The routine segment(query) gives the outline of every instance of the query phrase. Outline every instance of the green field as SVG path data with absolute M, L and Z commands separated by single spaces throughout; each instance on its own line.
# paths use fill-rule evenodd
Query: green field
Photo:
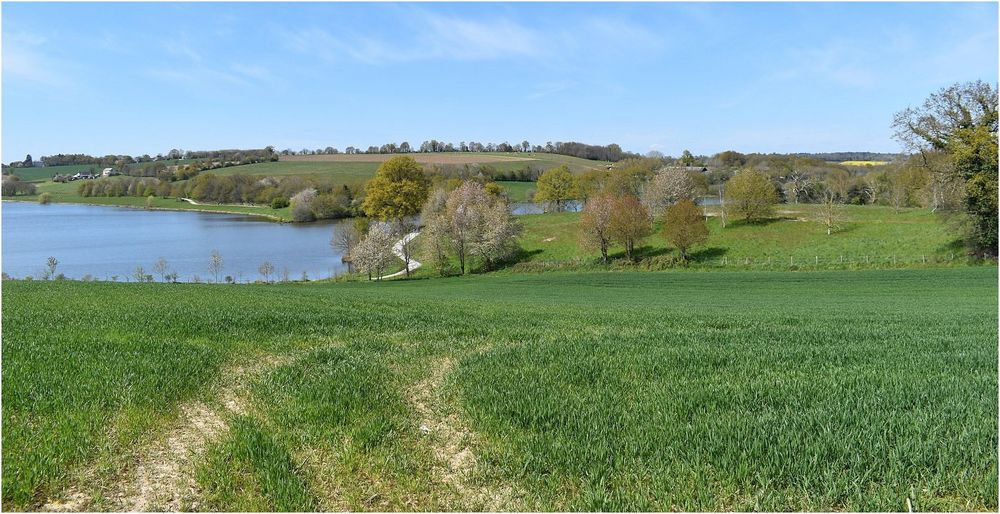
M 46 181 L 58 174 L 67 175 L 72 175 L 79 172 L 93 171 L 99 175 L 105 166 L 94 164 L 82 164 L 80 165 L 71 165 L 44 167 L 26 168 L 16 168 L 12 169 L 13 173 L 25 181 Z M 169 166 L 180 164 L 187 164 L 198 161 L 195 159 L 180 159 L 178 160 L 167 160 L 161 161 L 164 165 Z M 142 163 L 141 165 L 150 165 L 154 163 Z M 131 166 L 141 166 L 138 163 Z
M 741 273 L 559 273 L 363 283 L 244 285 L 3 282 L 3 508 L 30 509 L 58 499 L 79 510 L 189 508 L 196 510 L 907 510 L 968 510 L 997 510 L 997 269 L 991 266 L 950 269 Z
M 953 230 L 927 209 L 902 209 L 897 214 L 892 208 L 879 206 L 844 206 L 846 220 L 841 229 L 828 236 L 824 227 L 810 220 L 819 206 L 782 204 L 777 206 L 775 219 L 759 224 L 747 224 L 740 221 L 731 222 L 724 230 L 717 216 L 709 219 L 710 239 L 704 246 L 695 248 L 691 264 L 700 267 L 737 267 L 753 269 L 778 269 L 866 267 L 891 267 L 909 265 L 966 263 L 963 246 Z M 520 240 L 526 259 L 537 264 L 527 269 L 535 269 L 545 264 L 564 266 L 568 264 L 591 265 L 599 259 L 599 251 L 579 247 L 579 213 L 547 213 L 519 217 L 525 229 Z M 655 231 L 639 245 L 640 256 L 647 257 L 678 255 L 676 250 L 668 245 L 660 232 L 660 225 L 655 223 Z M 621 247 L 612 247 L 611 258 L 624 258 L 624 252 Z M 717 214 L 718 207 L 707 207 L 708 214 Z
M 217 174 L 244 174 L 277 176 L 296 175 L 322 176 L 350 182 L 362 182 L 373 176 L 380 163 L 376 162 L 333 161 L 327 162 L 278 161 L 226 168 L 210 171 Z M 608 163 L 554 154 L 533 154 L 529 157 L 518 153 L 454 153 L 431 154 L 447 158 L 466 156 L 470 158 L 499 156 L 519 158 L 526 160 L 491 162 L 484 164 L 501 171 L 515 170 L 530 166 L 543 170 L 565 164 L 573 171 L 578 172 L 603 166 Z M 431 168 L 431 164 L 424 164 L 425 168 Z

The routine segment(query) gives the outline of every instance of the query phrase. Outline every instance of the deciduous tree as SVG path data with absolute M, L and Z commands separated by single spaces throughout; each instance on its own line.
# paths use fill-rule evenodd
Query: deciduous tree
M 643 238 L 651 233 L 652 229 L 649 213 L 636 196 L 630 195 L 623 195 L 616 198 L 613 203 L 609 227 L 609 232 L 611 236 L 611 240 L 623 245 L 626 251 L 626 257 L 631 260 L 634 253 L 635 244 Z
M 576 195 L 574 178 L 566 164 L 561 166 L 547 170 L 541 175 L 536 183 L 537 191 L 534 198 L 535 202 L 550 202 L 555 204 L 556 211 L 562 211 L 566 202 L 573 199 Z
M 698 192 L 698 187 L 688 172 L 681 169 L 661 169 L 643 187 L 642 199 L 643 203 L 653 217 L 660 217 L 667 208 L 684 199 L 694 200 Z
M 663 234 L 666 240 L 680 251 L 681 259 L 688 260 L 688 250 L 692 247 L 705 243 L 708 239 L 709 233 L 703 210 L 690 199 L 684 199 L 667 208 L 663 218 Z
M 602 263 L 608 264 L 608 251 L 612 240 L 611 229 L 611 220 L 614 208 L 615 198 L 608 194 L 599 194 L 588 199 L 580 219 L 580 228 L 581 244 L 584 248 L 600 250 Z
M 774 185 L 767 175 L 757 170 L 751 169 L 744 169 L 738 173 L 726 183 L 725 192 L 725 199 L 727 206 L 733 214 L 741 217 L 750 222 L 755 222 L 773 215 L 773 206 L 779 199 Z

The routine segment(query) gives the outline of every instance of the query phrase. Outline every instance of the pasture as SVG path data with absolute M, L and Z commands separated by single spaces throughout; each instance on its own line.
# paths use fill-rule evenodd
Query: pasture
M 909 501 L 915 510 L 997 510 L 997 269 L 991 266 L 948 269 L 755 273 L 559 273 L 363 283 L 242 285 L 4 282 L 3 316 L 3 508 L 270 510 L 905 510 Z
M 732 219 L 724 229 L 718 215 L 718 207 L 706 207 L 710 235 L 707 243 L 693 250 L 691 266 L 703 268 L 782 269 L 825 269 L 917 266 L 965 263 L 964 249 L 954 230 L 928 209 L 901 209 L 898 213 L 888 206 L 843 206 L 845 220 L 839 230 L 827 236 L 825 227 L 812 220 L 819 206 L 811 204 L 782 204 L 776 207 L 776 218 L 752 224 Z M 598 262 L 599 251 L 582 248 L 579 244 L 579 213 L 564 213 L 519 216 L 524 228 L 520 239 L 524 257 L 529 263 L 524 269 L 564 268 L 570 266 L 586 267 Z M 677 251 L 667 243 L 661 234 L 661 224 L 656 221 L 653 233 L 637 245 L 640 257 L 656 258 L 678 255 Z M 610 258 L 624 258 L 624 250 L 618 246 L 611 246 Z

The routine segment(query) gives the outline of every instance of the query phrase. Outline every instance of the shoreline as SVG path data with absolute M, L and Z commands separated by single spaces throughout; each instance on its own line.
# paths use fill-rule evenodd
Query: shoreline
M 67 202 L 53 200 L 51 204 L 78 205 L 119 208 L 142 210 L 153 210 L 183 212 L 200 212 L 218 214 L 243 215 L 263 218 L 269 221 L 281 223 L 294 223 L 293 221 L 270 214 L 260 213 L 252 213 L 214 209 L 181 208 L 159 207 L 152 207 L 95 203 L 85 202 Z M 38 203 L 36 199 L 30 200 L 5 197 L 1 202 Z M 200 206 L 206 204 L 193 204 Z

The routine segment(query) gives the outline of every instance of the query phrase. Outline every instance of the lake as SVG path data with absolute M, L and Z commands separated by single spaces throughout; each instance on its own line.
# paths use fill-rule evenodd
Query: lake
M 278 223 L 252 216 L 186 211 L 146 210 L 115 207 L 63 204 L 42 205 L 28 202 L 2 202 L 2 271 L 13 277 L 41 276 L 51 255 L 60 262 L 56 271 L 76 280 L 87 275 L 100 280 L 131 280 L 138 265 L 156 278 L 153 268 L 159 258 L 163 257 L 180 281 L 212 281 L 215 276 L 208 270 L 212 250 L 218 250 L 224 260 L 220 280 L 228 276 L 239 282 L 261 279 L 258 269 L 265 260 L 272 263 L 275 270 L 272 279 L 282 278 L 286 271 L 290 279 L 301 279 L 304 275 L 313 280 L 340 275 L 348 271 L 340 253 L 328 245 L 336 231 L 351 224 L 351 220 L 324 221 L 309 223 Z M 515 215 L 542 213 L 544 209 L 541 204 L 515 203 L 510 206 Z M 579 211 L 583 206 L 576 201 L 567 203 L 567 210 Z M 703 204 L 715 204 L 719 199 L 709 197 L 698 200 Z
M 50 255 L 59 260 L 57 272 L 76 279 L 88 274 L 99 280 L 130 280 L 137 266 L 142 266 L 147 274 L 153 274 L 154 263 L 162 256 L 181 281 L 192 281 L 196 275 L 203 281 L 214 280 L 209 268 L 211 251 L 216 248 L 224 259 L 220 280 L 227 275 L 240 282 L 262 278 L 257 269 L 266 260 L 273 264 L 280 279 L 286 268 L 291 279 L 300 279 L 305 272 L 311 280 L 346 273 L 346 265 L 341 262 L 341 254 L 330 247 L 329 243 L 335 231 L 352 221 L 346 220 L 298 224 L 264 221 L 258 217 L 211 213 L 147 210 L 113 207 L 60 204 L 41 205 L 23 202 L 2 202 L 2 271 L 14 277 L 40 276 Z

